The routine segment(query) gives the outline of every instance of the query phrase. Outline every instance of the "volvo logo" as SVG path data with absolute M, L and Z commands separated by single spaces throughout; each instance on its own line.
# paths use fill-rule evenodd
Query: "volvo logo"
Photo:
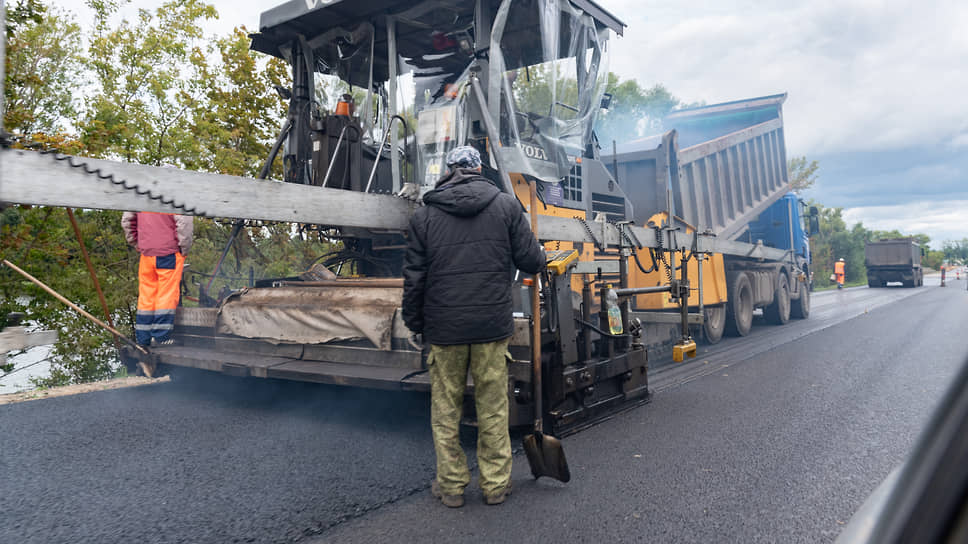
M 547 153 L 542 147 L 534 145 L 526 144 L 522 144 L 523 151 L 526 157 L 533 159 L 548 161 Z

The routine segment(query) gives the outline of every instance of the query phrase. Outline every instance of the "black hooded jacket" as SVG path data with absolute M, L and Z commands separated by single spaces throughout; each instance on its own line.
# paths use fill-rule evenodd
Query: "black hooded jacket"
M 512 304 L 512 278 L 515 268 L 531 274 L 541 271 L 545 264 L 543 250 L 535 239 L 518 202 L 513 196 L 503 193 L 474 170 L 457 168 L 437 183 L 437 188 L 423 195 L 425 206 L 416 211 L 410 221 L 409 241 L 404 268 L 403 320 L 412 331 L 423 334 L 425 343 L 448 345 L 491 342 L 509 337 L 513 334 Z

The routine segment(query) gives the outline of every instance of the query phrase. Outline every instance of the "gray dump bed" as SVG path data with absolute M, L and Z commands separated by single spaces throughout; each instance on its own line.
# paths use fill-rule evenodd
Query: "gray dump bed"
M 920 247 L 914 238 L 901 238 L 867 243 L 865 247 L 865 266 L 869 268 L 876 267 L 909 267 L 914 268 L 919 267 L 921 258 Z
M 617 175 L 620 184 L 633 203 L 636 222 L 642 225 L 654 214 L 668 209 L 666 188 L 671 185 L 671 202 L 674 214 L 702 230 L 710 230 L 718 236 L 730 239 L 738 237 L 750 221 L 789 191 L 782 113 L 786 93 L 677 111 L 663 120 L 667 133 L 619 145 L 614 165 L 607 155 L 602 158 Z

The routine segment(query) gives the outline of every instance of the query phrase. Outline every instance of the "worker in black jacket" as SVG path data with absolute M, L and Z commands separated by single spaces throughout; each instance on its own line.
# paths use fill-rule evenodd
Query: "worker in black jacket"
M 502 504 L 511 489 L 511 448 L 508 430 L 508 400 L 507 345 L 513 330 L 512 305 L 512 282 L 515 268 L 534 275 L 545 266 L 544 253 L 532 233 L 516 197 L 502 192 L 481 174 L 481 159 L 476 149 L 468 146 L 455 148 L 447 156 L 448 173 L 423 198 L 425 206 L 417 210 L 411 219 L 404 273 L 403 319 L 408 327 L 432 346 L 427 360 L 432 386 L 431 420 L 437 460 L 437 474 L 431 492 L 450 508 L 464 505 L 463 493 L 471 478 L 458 438 L 468 369 L 473 377 L 478 425 L 478 448 L 479 482 L 487 504 Z

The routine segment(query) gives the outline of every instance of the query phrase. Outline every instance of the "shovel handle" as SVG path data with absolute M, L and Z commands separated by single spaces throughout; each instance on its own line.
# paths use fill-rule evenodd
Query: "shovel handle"
M 532 320 L 532 328 L 533 392 L 535 411 L 535 433 L 543 433 L 543 409 L 542 402 L 543 390 L 542 386 L 541 347 L 540 301 L 538 287 L 538 275 L 536 275 L 531 290 Z M 537 192 L 535 180 L 529 180 L 529 194 L 530 202 L 529 206 L 531 227 L 533 233 L 538 239 L 537 222 Z

